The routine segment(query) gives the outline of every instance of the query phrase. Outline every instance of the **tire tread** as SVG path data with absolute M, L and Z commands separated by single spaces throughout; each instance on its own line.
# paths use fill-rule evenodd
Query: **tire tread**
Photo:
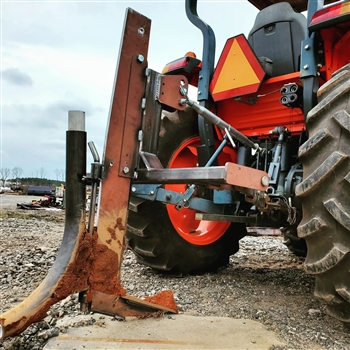
M 304 179 L 296 188 L 296 193 L 302 203 L 303 217 L 298 228 L 298 236 L 306 240 L 308 253 L 305 262 L 305 272 L 315 275 L 316 282 L 315 295 L 325 301 L 328 305 L 329 314 L 342 321 L 349 323 L 350 319 L 350 202 L 349 198 L 350 170 L 350 63 L 333 74 L 332 78 L 319 89 L 318 96 L 319 103 L 310 111 L 306 119 L 307 126 L 309 133 L 309 139 L 300 149 L 300 155 L 304 173 Z

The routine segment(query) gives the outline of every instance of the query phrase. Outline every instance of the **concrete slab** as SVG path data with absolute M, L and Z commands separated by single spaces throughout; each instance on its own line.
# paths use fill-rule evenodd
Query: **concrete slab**
M 66 333 L 62 333 L 57 337 L 50 339 L 43 350 L 65 349 L 69 350 L 92 349 L 207 349 L 236 349 L 257 350 L 270 349 L 272 345 L 279 346 L 284 345 L 273 332 L 269 331 L 260 323 L 250 320 L 219 317 L 197 317 L 185 315 L 168 316 L 155 319 L 131 319 L 124 322 L 113 321 L 107 316 L 102 323 L 98 321 L 93 325 L 76 328 L 69 327 Z M 69 322 L 74 324 L 74 319 L 70 318 L 60 322 Z

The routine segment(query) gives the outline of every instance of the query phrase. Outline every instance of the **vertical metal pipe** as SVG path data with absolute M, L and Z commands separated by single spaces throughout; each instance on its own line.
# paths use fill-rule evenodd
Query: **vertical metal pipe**
M 65 192 L 66 200 L 66 206 L 65 215 L 66 223 L 70 223 L 73 225 L 79 224 L 82 213 L 86 211 L 85 201 L 86 199 L 85 185 L 82 180 L 86 173 L 86 150 L 87 138 L 85 130 L 85 112 L 81 111 L 68 111 L 68 129 L 66 133 L 66 188 Z
M 84 218 L 86 217 L 86 190 L 85 185 L 82 180 L 86 173 L 87 136 L 85 130 L 85 112 L 81 111 L 68 111 L 68 130 L 66 134 L 66 203 L 65 216 L 66 224 L 79 225 L 82 213 Z M 85 291 L 79 293 L 79 299 L 83 312 L 86 308 L 85 299 Z
M 92 184 L 92 188 L 90 200 L 89 216 L 88 223 L 88 232 L 91 234 L 93 234 L 94 230 L 95 214 L 97 197 L 97 186 L 98 186 L 97 182 L 95 182 Z

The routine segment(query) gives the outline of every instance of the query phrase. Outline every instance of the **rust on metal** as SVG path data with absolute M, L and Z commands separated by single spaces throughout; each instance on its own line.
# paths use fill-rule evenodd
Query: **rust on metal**
M 158 305 L 162 305 L 165 308 L 169 309 L 169 311 L 171 310 L 176 313 L 178 312 L 178 309 L 176 304 L 174 300 L 174 297 L 172 291 L 168 290 L 164 290 L 154 296 L 150 297 L 145 297 L 145 301 L 151 303 Z
M 158 316 L 164 313 L 177 313 L 178 311 L 172 292 L 167 290 L 168 291 L 163 291 L 152 297 L 147 297 L 143 300 L 126 294 L 117 296 L 104 293 L 97 291 L 94 292 L 90 310 L 113 316 L 117 315 L 124 317 L 137 317 L 142 318 Z
M 70 127 L 66 134 L 66 196 L 65 227 L 61 247 L 54 263 L 52 267 L 45 278 L 32 294 L 18 305 L 0 316 L 0 338 L 4 339 L 9 336 L 19 334 L 31 324 L 40 320 L 45 317 L 48 309 L 53 304 L 73 293 L 88 287 L 89 264 L 92 248 L 92 239 L 86 235 L 85 215 L 85 185 L 81 180 L 86 171 L 86 133 L 80 125 L 76 128 Z M 69 113 L 69 121 L 73 116 Z
M 159 102 L 173 108 L 180 110 L 185 110 L 186 104 L 180 106 L 179 102 L 184 96 L 180 92 L 180 85 L 188 91 L 188 81 L 186 77 L 181 75 L 164 75 L 160 77 L 158 97 Z
M 138 144 L 138 134 L 141 129 L 141 123 L 142 106 L 141 101 L 145 94 L 146 77 L 145 72 L 147 67 L 147 63 L 146 59 L 147 55 L 147 47 L 139 45 L 139 54 L 134 54 L 131 58 L 131 67 L 129 62 L 124 64 L 121 59 L 119 62 L 119 70 L 129 70 L 128 83 L 118 88 L 116 85 L 116 89 L 120 95 L 116 96 L 118 103 L 126 97 L 128 98 L 123 102 L 127 103 L 125 107 L 125 112 L 124 125 L 118 125 L 118 131 L 114 129 L 114 133 L 117 133 L 120 138 L 121 146 L 119 169 L 119 175 L 123 177 L 133 178 L 138 159 L 138 148 L 134 146 Z M 121 106 L 113 103 L 111 113 L 117 113 L 118 109 L 120 110 Z M 146 24 L 142 23 L 138 23 L 138 26 L 144 28 Z M 141 63 L 139 58 L 140 54 L 144 59 Z M 113 139 L 113 142 L 117 143 L 117 139 Z
M 65 298 L 71 294 L 87 288 L 88 286 L 89 266 L 90 259 L 93 249 L 93 241 L 92 236 L 87 234 L 85 226 L 84 216 L 82 215 L 81 223 L 76 236 L 76 240 L 70 239 L 70 245 L 65 245 L 66 250 L 68 250 L 68 255 L 63 254 L 61 248 L 53 266 L 44 280 L 32 294 L 18 305 L 0 316 L 0 324 L 2 328 L 2 339 L 19 334 L 31 324 L 39 321 L 45 317 L 50 306 Z M 70 228 L 66 226 L 63 241 L 69 235 L 74 228 Z M 67 261 L 63 260 L 69 255 L 70 259 Z
M 147 169 L 147 170 L 156 169 L 162 169 L 164 168 L 159 159 L 155 154 L 153 154 L 146 152 L 140 152 L 140 155 Z
M 107 228 L 108 232 L 110 233 L 111 239 L 116 240 L 116 233 L 114 229 L 112 228 Z
M 139 148 L 138 134 L 142 124 L 142 100 L 145 94 L 146 82 L 146 68 L 148 44 L 150 29 L 150 20 L 143 16 L 129 10 L 115 83 L 114 94 L 110 113 L 108 130 L 105 148 L 104 163 L 105 174 L 100 191 L 100 201 L 97 231 L 98 232 L 92 270 L 89 280 L 90 288 L 87 299 L 91 304 L 91 309 L 103 313 L 112 313 L 127 316 L 145 317 L 161 311 L 169 311 L 162 306 L 152 304 L 154 307 L 145 311 L 142 300 L 126 295 L 125 290 L 121 285 L 120 278 L 122 259 L 125 246 L 125 236 L 129 198 L 131 182 L 137 163 L 136 155 Z M 129 18 L 132 25 L 128 24 Z
M 141 101 L 145 94 L 147 58 L 151 21 L 146 17 L 134 11 L 129 9 L 127 15 L 115 79 L 113 95 L 108 123 L 103 163 L 104 175 L 100 192 L 100 203 L 97 230 L 98 234 L 97 243 L 100 251 L 94 260 L 94 270 L 92 287 L 87 299 L 92 298 L 94 289 L 107 294 L 122 295 L 126 294 L 120 284 L 120 270 L 125 244 L 124 240 L 131 180 L 136 162 L 135 155 L 139 146 L 137 136 L 141 127 L 142 109 Z

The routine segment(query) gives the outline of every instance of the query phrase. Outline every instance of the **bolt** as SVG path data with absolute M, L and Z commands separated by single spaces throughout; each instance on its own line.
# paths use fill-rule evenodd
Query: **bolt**
M 203 79 L 203 75 L 199 75 L 199 79 L 202 80 Z
M 125 174 L 129 173 L 129 168 L 128 167 L 124 167 L 123 170 L 123 171 Z
M 138 62 L 143 63 L 144 61 L 144 56 L 140 54 L 137 56 L 137 58 Z
M 264 175 L 261 179 L 261 182 L 263 186 L 268 186 L 269 184 L 269 177 L 265 176 Z
M 203 93 L 200 91 L 198 91 L 198 95 L 201 95 Z
M 180 93 L 182 96 L 186 96 L 187 92 L 187 89 L 183 88 L 180 88 Z
M 306 45 L 304 46 L 305 50 L 309 50 L 310 48 L 310 46 L 308 45 Z
M 140 35 L 144 35 L 145 30 L 143 29 L 145 28 L 142 27 L 138 28 L 138 32 Z
M 166 200 L 171 200 L 172 196 L 170 194 L 166 194 Z
M 322 64 L 320 63 L 318 63 L 317 66 L 318 68 L 322 68 Z
M 309 66 L 308 64 L 304 65 L 303 68 L 304 70 L 308 70 Z
M 134 187 L 132 187 L 131 190 L 132 192 L 136 192 L 136 188 Z
M 150 191 L 150 195 L 154 195 L 154 191 Z

